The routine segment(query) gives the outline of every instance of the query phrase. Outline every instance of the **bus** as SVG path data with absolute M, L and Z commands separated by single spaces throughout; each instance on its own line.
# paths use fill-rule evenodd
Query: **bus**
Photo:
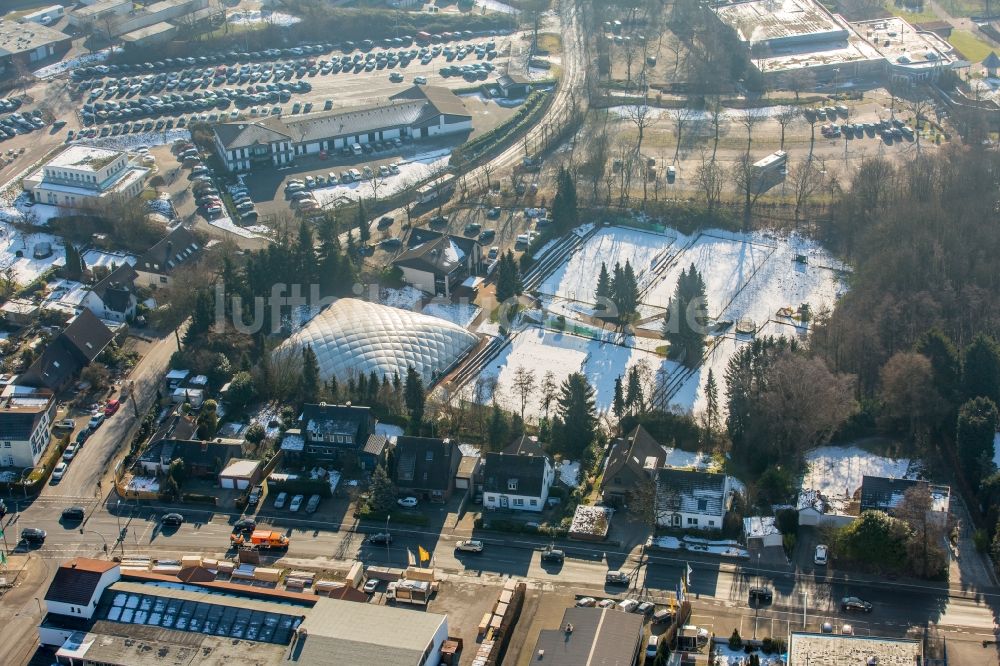
M 431 181 L 416 189 L 417 198 L 420 203 L 427 203 L 435 199 L 440 195 L 449 193 L 454 185 L 454 175 L 450 174 L 446 174 Z
M 781 181 L 786 173 L 787 159 L 787 154 L 784 150 L 779 150 L 763 158 L 752 165 L 752 176 L 758 187 L 762 190 L 766 190 Z

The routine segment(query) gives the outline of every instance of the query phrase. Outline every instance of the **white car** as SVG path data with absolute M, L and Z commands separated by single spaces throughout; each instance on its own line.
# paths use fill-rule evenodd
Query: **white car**
M 414 78 L 414 84 L 420 85 L 424 85 L 427 84 L 427 78 L 423 76 L 418 76 Z
M 62 479 L 68 469 L 68 465 L 64 462 L 59 462 L 54 468 L 51 476 L 53 480 L 58 481 Z
M 62 457 L 63 461 L 69 462 L 74 458 L 77 452 L 77 446 L 74 444 L 70 444 L 64 451 Z
M 822 566 L 827 564 L 828 560 L 828 545 L 821 544 L 816 547 L 814 558 L 814 564 Z
M 464 540 L 456 543 L 456 550 L 460 551 L 476 553 L 481 553 L 484 548 L 484 543 L 480 540 Z
M 612 599 L 603 599 L 597 603 L 597 607 L 602 608 L 613 608 L 616 606 L 616 602 Z
M 405 497 L 397 500 L 397 504 L 402 507 L 411 508 L 416 507 L 418 503 L 417 498 L 413 497 Z
M 576 607 L 595 607 L 597 602 L 595 598 L 591 597 L 583 597 L 578 599 L 576 603 Z
M 277 496 L 274 503 L 274 509 L 283 509 L 287 500 L 287 492 L 280 492 Z
M 373 594 L 376 590 L 379 584 L 379 579 L 368 579 L 365 583 L 363 587 L 363 591 L 368 594 Z
M 302 505 L 304 501 L 304 496 L 300 494 L 293 497 L 289 506 L 289 512 L 298 512 Z
M 619 602 L 617 606 L 619 610 L 626 612 L 634 612 L 639 605 L 638 601 L 634 599 L 626 599 L 620 602 Z

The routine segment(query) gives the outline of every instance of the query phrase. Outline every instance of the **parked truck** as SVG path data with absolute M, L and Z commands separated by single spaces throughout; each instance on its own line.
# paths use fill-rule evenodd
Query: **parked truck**
M 231 535 L 231 543 L 235 546 L 251 545 L 256 548 L 264 550 L 273 549 L 287 549 L 289 544 L 289 539 L 281 533 L 267 530 L 253 530 L 248 541 L 244 533 Z
M 710 632 L 705 628 L 689 625 L 685 625 L 680 628 L 677 635 L 677 651 L 698 651 L 709 643 Z
M 386 594 L 386 598 L 397 603 L 406 603 L 424 606 L 428 604 L 436 589 L 436 584 L 429 581 L 400 579 L 402 580 L 389 583 Z

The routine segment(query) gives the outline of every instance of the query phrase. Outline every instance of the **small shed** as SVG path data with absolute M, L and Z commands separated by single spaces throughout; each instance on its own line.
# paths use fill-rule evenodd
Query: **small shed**
M 190 374 L 190 371 L 185 369 L 172 369 L 165 375 L 165 381 L 168 389 L 172 391 L 178 387 L 181 383 L 185 381 Z
M 259 460 L 241 459 L 232 459 L 219 475 L 220 488 L 229 489 L 243 490 L 248 488 L 257 483 L 260 477 L 261 463 Z
M 996 78 L 998 69 L 1000 69 L 1000 56 L 997 55 L 995 51 L 991 51 L 990 53 L 981 63 L 989 78 Z
M 752 516 L 743 518 L 743 527 L 748 547 L 762 547 L 782 546 L 783 542 L 782 535 L 776 524 L 774 516 Z
M 21 327 L 29 325 L 36 321 L 39 311 L 39 305 L 27 299 L 11 299 L 0 307 L 4 320 L 11 325 Z
M 204 401 L 204 392 L 202 389 L 188 388 L 182 388 L 180 387 L 175 389 L 172 395 L 172 401 L 176 404 L 181 404 L 188 402 L 194 408 L 199 408 Z
M 527 97 L 531 89 L 531 80 L 525 77 L 517 74 L 505 74 L 497 78 L 497 85 L 503 97 L 507 99 L 519 99 Z

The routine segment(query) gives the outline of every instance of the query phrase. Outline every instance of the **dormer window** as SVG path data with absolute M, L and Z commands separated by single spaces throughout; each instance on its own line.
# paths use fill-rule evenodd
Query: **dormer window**
M 518 486 L 518 479 L 514 478 L 515 479 L 509 479 L 508 482 L 508 490 L 511 491 L 516 491 Z
M 432 462 L 433 460 L 433 451 L 429 450 L 426 453 L 425 458 L 426 462 Z
M 698 502 L 698 509 L 699 511 L 703 511 L 707 510 L 707 500 L 703 499 L 699 499 Z

